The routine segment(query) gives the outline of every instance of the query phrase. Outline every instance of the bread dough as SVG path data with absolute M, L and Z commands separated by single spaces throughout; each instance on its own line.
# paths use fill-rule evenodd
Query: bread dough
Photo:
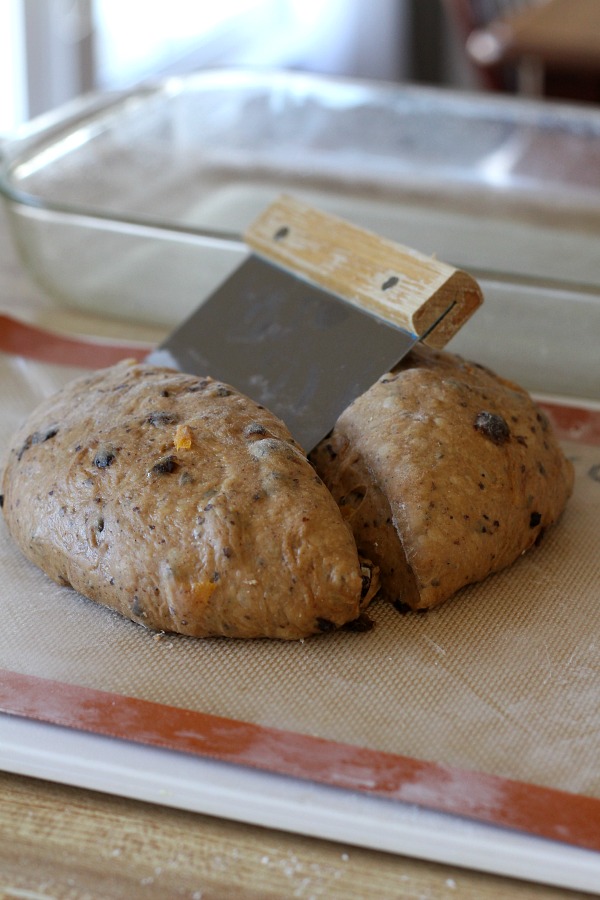
M 543 533 L 560 515 L 573 488 L 573 468 L 560 449 L 546 417 L 522 388 L 501 378 L 480 365 L 420 345 L 392 372 L 387 374 L 343 412 L 331 434 L 310 457 L 350 523 L 360 552 L 379 565 L 383 594 L 404 609 L 427 609 L 443 602 L 461 588 L 507 566 L 540 541 Z
M 377 589 L 368 567 L 361 565 L 352 535 L 333 499 L 282 422 L 266 410 L 223 383 L 128 361 L 73 383 L 37 408 L 15 437 L 3 476 L 4 514 L 10 531 L 26 556 L 54 579 L 150 628 L 197 636 L 264 637 L 294 639 L 336 628 L 357 618 Z

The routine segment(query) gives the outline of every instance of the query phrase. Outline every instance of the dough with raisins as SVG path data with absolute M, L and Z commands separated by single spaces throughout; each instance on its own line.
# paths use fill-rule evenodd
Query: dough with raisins
M 507 566 L 540 541 L 543 532 L 558 519 L 573 488 L 573 468 L 560 449 L 546 417 L 522 388 L 450 353 L 432 351 L 419 344 L 392 373 L 388 373 L 343 412 L 329 436 L 310 457 L 351 525 L 359 550 L 380 567 L 382 594 L 403 608 L 422 609 L 437 606 L 465 586 Z
M 225 384 L 129 361 L 74 382 L 36 409 L 15 437 L 3 477 L 4 513 L 10 532 L 26 556 L 54 579 L 150 628 L 195 636 L 264 637 L 294 639 L 336 628 L 358 618 L 376 590 L 369 568 L 360 563 L 354 540 L 334 500 L 280 419 Z

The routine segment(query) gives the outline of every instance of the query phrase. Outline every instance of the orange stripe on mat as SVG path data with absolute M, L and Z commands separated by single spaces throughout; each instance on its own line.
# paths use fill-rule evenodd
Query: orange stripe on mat
M 6 314 L 0 314 L 0 351 L 47 363 L 95 369 L 107 367 L 127 358 L 143 359 L 152 347 L 140 345 L 133 346 L 114 342 L 103 343 L 78 337 L 69 337 L 23 322 Z
M 369 794 L 520 831 L 600 852 L 600 800 L 429 762 L 179 708 L 0 669 L 0 711 L 63 726 L 168 749 Z
M 555 433 L 560 440 L 569 440 L 595 446 L 600 445 L 600 410 L 587 409 L 583 407 L 568 406 L 549 402 L 542 402 L 538 404 L 548 415 Z

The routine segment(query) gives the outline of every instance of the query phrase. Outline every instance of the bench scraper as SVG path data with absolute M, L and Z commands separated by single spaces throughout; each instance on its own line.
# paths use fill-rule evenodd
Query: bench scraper
M 308 453 L 330 431 L 343 409 L 397 363 L 419 339 L 433 347 L 442 348 L 484 300 L 478 284 L 466 273 L 289 197 L 283 195 L 263 211 L 243 235 L 252 253 L 148 358 L 149 362 L 226 382 L 280 416 L 296 440 Z

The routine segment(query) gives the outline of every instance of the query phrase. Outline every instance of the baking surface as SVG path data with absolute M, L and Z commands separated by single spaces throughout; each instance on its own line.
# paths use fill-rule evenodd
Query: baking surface
M 171 720 L 200 727 L 187 736 L 187 751 L 253 765 L 258 745 L 261 766 L 350 788 L 372 790 L 372 775 L 387 796 L 455 813 L 451 834 L 463 814 L 592 848 L 598 844 L 598 705 L 600 672 L 596 642 L 598 612 L 594 604 L 597 531 L 598 404 L 585 402 L 596 410 L 588 413 L 556 406 L 552 415 L 572 441 L 564 446 L 577 459 L 577 491 L 562 522 L 534 554 L 429 616 L 402 616 L 382 604 L 372 608 L 377 627 L 369 634 L 340 634 L 294 644 L 196 642 L 168 635 L 157 637 L 51 582 L 25 562 L 10 542 L 0 516 L 0 605 L 5 611 L 5 629 L 0 639 L 2 709 L 113 735 L 116 719 L 122 737 L 175 747 L 180 733 L 164 734 Z M 74 340 L 71 359 L 79 364 L 92 341 L 155 342 L 162 332 L 64 310 L 28 287 L 6 244 L 0 241 L 0 261 L 7 288 L 2 305 L 9 315 L 59 331 L 60 354 L 66 352 L 61 332 Z M 17 423 L 41 400 L 82 370 L 0 354 L 0 455 Z M 566 385 L 565 372 L 580 389 L 585 374 L 586 397 L 598 395 L 592 356 L 585 372 L 565 342 L 554 380 Z M 588 342 L 598 310 L 591 297 L 563 312 L 588 325 Z M 556 878 L 538 856 L 521 870 L 552 883 L 581 886 L 582 881 Z M 506 374 L 508 344 L 500 339 L 479 358 Z M 131 732 L 130 712 L 152 715 L 162 735 Z M 540 342 L 544 359 L 556 340 L 558 306 L 553 306 Z M 514 872 L 514 853 L 500 859 L 496 843 L 491 871 Z M 91 783 L 70 781 L 78 760 L 65 758 L 54 771 L 69 783 Z M 18 761 L 27 756 L 27 743 L 12 761 L 22 773 L 45 774 Z M 520 317 L 540 300 L 532 293 L 511 315 Z M 251 731 L 261 739 L 242 756 L 239 748 Z M 44 343 L 42 358 L 56 360 L 56 341 Z M 429 852 L 438 860 L 443 842 L 439 834 Z M 380 833 L 379 820 L 358 842 Z M 481 318 L 483 333 L 497 333 L 497 328 Z M 237 739 L 237 749 L 223 742 L 223 733 Z M 216 814 L 230 815 L 221 797 Z M 578 334 L 568 333 L 582 357 Z M 480 853 L 467 864 L 480 869 Z M 189 803 L 189 789 L 183 790 L 181 804 Z M 526 326 L 516 340 L 529 340 Z M 503 357 L 499 368 L 489 350 Z M 280 768 L 287 754 L 291 769 Z M 102 723 L 93 719 L 101 707 Z
M 543 540 L 541 546 L 508 570 L 462 592 L 448 604 L 425 615 L 400 615 L 390 605 L 377 601 L 371 608 L 375 629 L 362 635 L 345 632 L 292 643 L 205 641 L 152 633 L 50 581 L 20 555 L 0 521 L 1 598 L 4 626 L 0 635 L 0 667 L 6 670 L 258 725 L 600 798 L 598 732 L 600 725 L 600 649 L 598 644 L 597 563 L 600 539 L 596 528 L 600 503 L 600 446 L 570 440 L 563 445 L 576 466 L 576 488 L 563 519 Z M 38 399 L 73 376 L 73 370 L 2 356 L 0 360 L 2 443 Z
M 401 856 L 352 846 L 345 842 L 324 841 L 136 801 L 0 773 L 0 884 L 8 898 L 64 897 L 70 900 L 87 900 L 91 897 L 110 897 L 114 900 L 181 898 L 211 900 L 234 897 L 238 900 L 280 900 L 284 897 L 363 899 L 370 896 L 386 900 L 399 897 L 474 900 L 568 900 L 590 895 L 489 875 L 446 864 L 434 864 Z

